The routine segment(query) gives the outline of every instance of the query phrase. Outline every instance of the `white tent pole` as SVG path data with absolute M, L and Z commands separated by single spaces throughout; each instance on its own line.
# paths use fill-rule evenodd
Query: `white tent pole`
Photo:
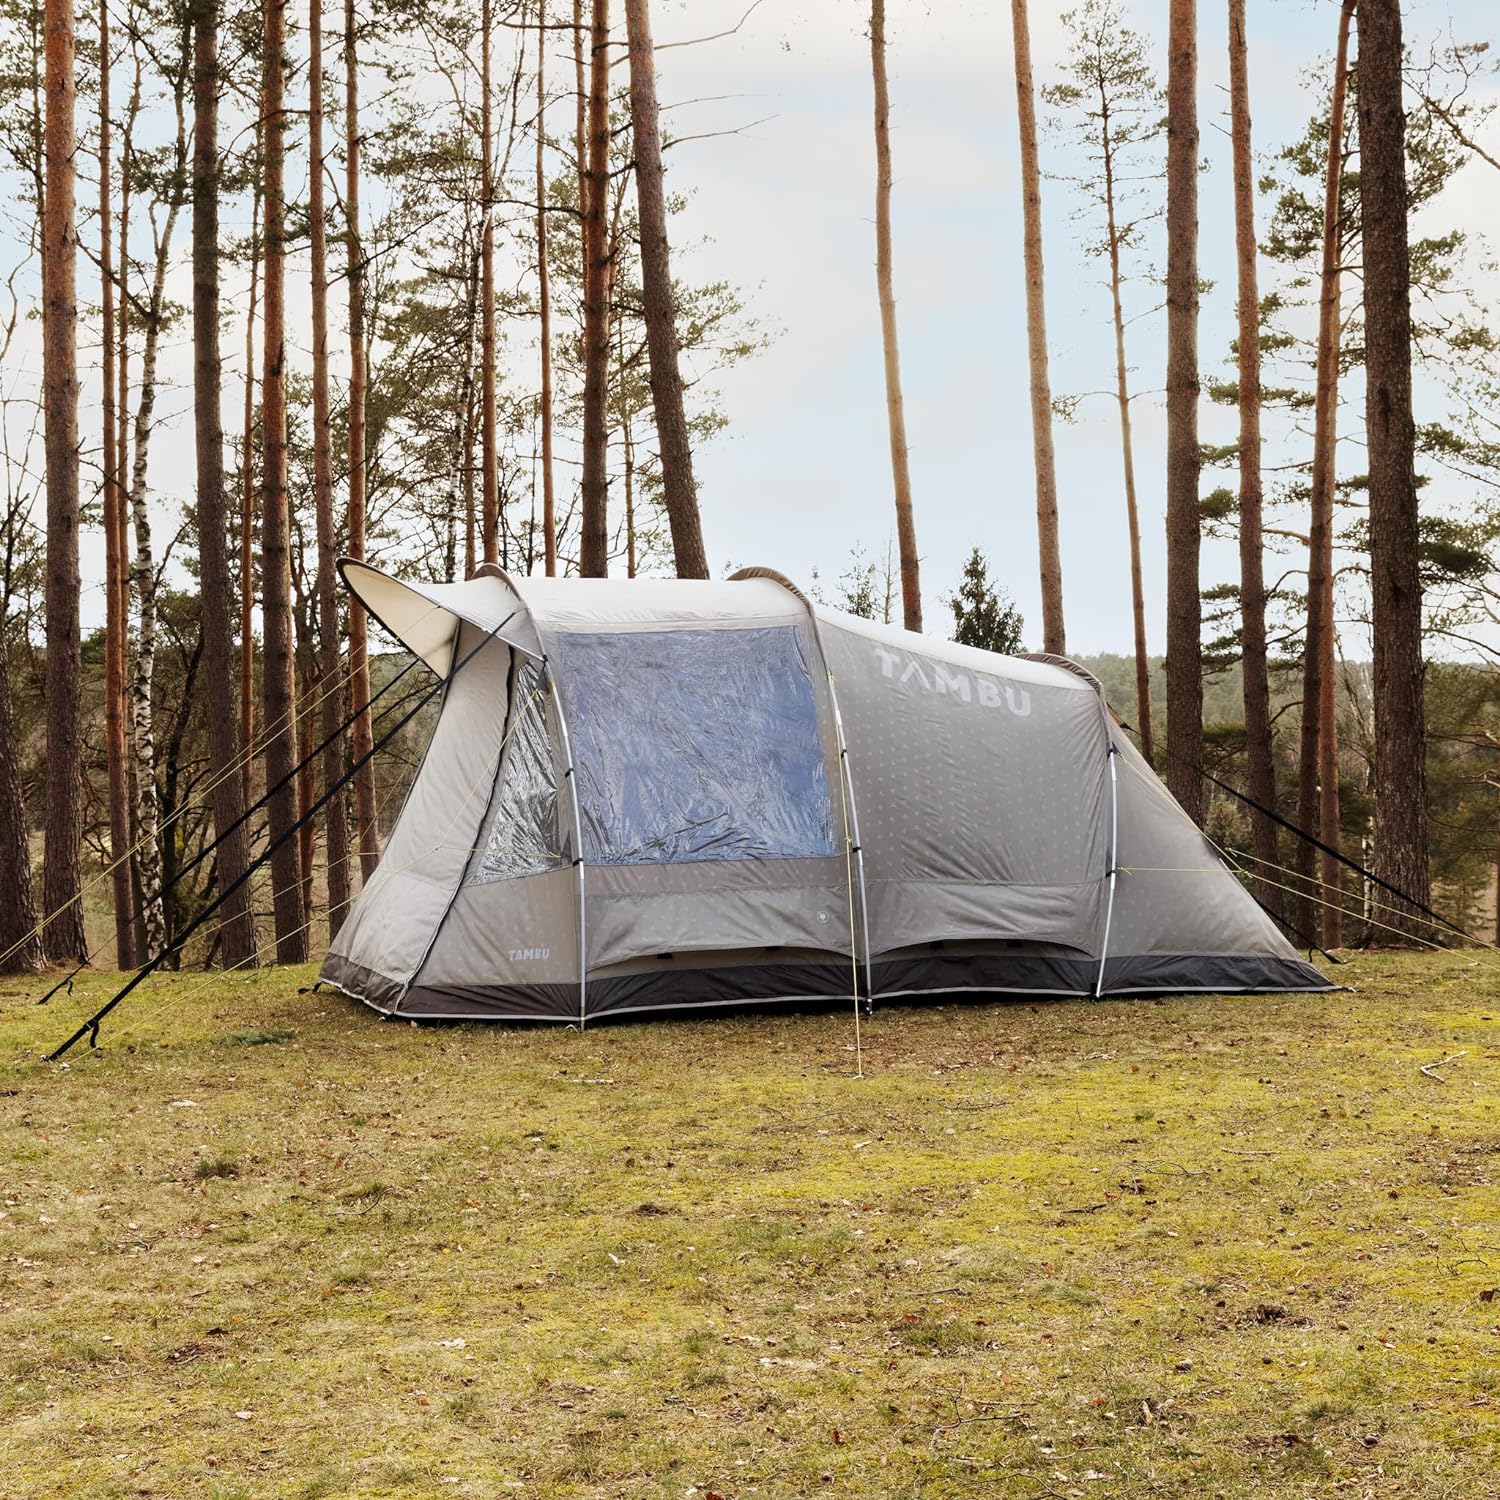
M 873 974 L 869 935 L 864 862 L 858 815 L 843 721 L 837 698 L 833 673 L 829 669 L 827 679 L 840 760 L 840 770 L 847 802 L 859 893 L 860 924 L 867 986 L 866 1013 L 873 1013 Z M 816 623 L 814 619 L 814 632 L 816 640 Z M 821 640 L 817 642 L 821 653 Z
M 1099 965 L 1094 994 L 1095 999 L 1102 998 L 1105 970 L 1118 872 L 1118 788 L 1117 765 L 1118 750 L 1109 731 L 1108 710 L 1101 697 L 1101 708 L 1105 716 L 1107 743 L 1107 757 L 1110 779 L 1111 820 L 1107 873 L 1108 887 L 1103 934 L 1100 948 Z
M 578 788 L 569 732 L 560 694 L 546 657 L 543 661 L 552 693 L 566 762 L 564 778 L 568 783 L 573 814 L 575 845 L 574 867 L 577 873 L 578 938 L 579 946 L 579 1031 L 586 1028 L 586 993 L 588 965 L 586 943 L 585 869 Z

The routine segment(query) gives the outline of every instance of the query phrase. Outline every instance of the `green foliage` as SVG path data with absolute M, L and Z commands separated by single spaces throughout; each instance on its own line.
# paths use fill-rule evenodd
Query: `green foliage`
M 1014 654 L 1021 650 L 1023 618 L 1006 591 L 992 583 L 982 550 L 976 546 L 965 563 L 958 589 L 948 600 L 954 622 L 952 639 L 959 643 L 1003 654 Z

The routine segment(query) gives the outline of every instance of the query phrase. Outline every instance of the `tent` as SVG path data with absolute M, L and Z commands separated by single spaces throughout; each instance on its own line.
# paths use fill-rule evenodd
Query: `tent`
M 1171 992 L 1328 990 L 1324 976 L 1300 959 L 1124 736 L 1092 675 L 1062 658 L 999 656 L 819 608 L 776 572 L 747 568 L 726 581 L 533 579 L 486 566 L 464 583 L 417 585 L 346 558 L 342 578 L 372 614 L 446 682 L 435 732 L 379 863 L 324 960 L 321 979 L 389 1016 L 587 1021 L 636 1013 L 850 997 L 873 1001 L 939 993 L 1092 996 Z

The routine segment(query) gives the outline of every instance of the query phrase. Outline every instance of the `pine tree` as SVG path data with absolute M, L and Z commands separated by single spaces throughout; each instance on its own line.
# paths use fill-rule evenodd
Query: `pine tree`
M 922 630 L 920 564 L 914 523 L 893 284 L 890 203 L 892 173 L 889 140 L 889 100 L 886 63 L 885 0 L 872 0 L 870 25 L 876 157 L 876 207 L 877 285 L 881 319 L 888 423 L 902 589 L 904 624 L 909 631 Z
M 953 641 L 1006 655 L 1018 654 L 1022 645 L 1023 617 L 1006 592 L 991 581 L 986 560 L 980 548 L 975 546 L 966 560 L 958 588 L 948 601 L 954 617 Z
M 1423 681 L 1422 608 L 1411 373 L 1411 271 L 1408 234 L 1408 198 L 1402 82 L 1402 32 L 1399 0 L 1362 0 L 1359 11 L 1358 99 L 1361 155 L 1360 190 L 1363 248 L 1375 743 L 1375 874 L 1424 905 L 1429 894 Z M 1418 914 L 1399 907 L 1382 915 L 1392 925 L 1422 932 Z
M 1199 294 L 1197 255 L 1197 187 L 1198 161 L 1196 0 L 1171 0 L 1168 58 L 1167 233 L 1166 303 L 1167 317 L 1166 425 L 1167 431 L 1167 784 L 1194 822 L 1203 820 L 1201 761 L 1203 704 L 1201 624 L 1199 487 L 1201 462 L 1198 440 L 1199 373 L 1197 349 Z

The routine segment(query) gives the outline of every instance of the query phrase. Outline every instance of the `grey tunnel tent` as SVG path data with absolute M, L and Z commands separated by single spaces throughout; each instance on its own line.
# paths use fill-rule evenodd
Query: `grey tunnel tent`
M 433 738 L 379 863 L 323 962 L 322 979 L 385 1013 L 415 1018 L 537 1019 L 576 1023 L 631 1013 L 850 996 L 893 997 L 952 992 L 1080 995 L 1330 989 L 1319 970 L 1301 961 L 1118 728 L 1093 677 L 1061 659 L 1003 657 L 816 608 L 778 574 L 751 568 L 726 581 L 534 579 L 487 567 L 465 583 L 417 586 L 346 559 L 342 576 L 375 617 L 447 682 Z

